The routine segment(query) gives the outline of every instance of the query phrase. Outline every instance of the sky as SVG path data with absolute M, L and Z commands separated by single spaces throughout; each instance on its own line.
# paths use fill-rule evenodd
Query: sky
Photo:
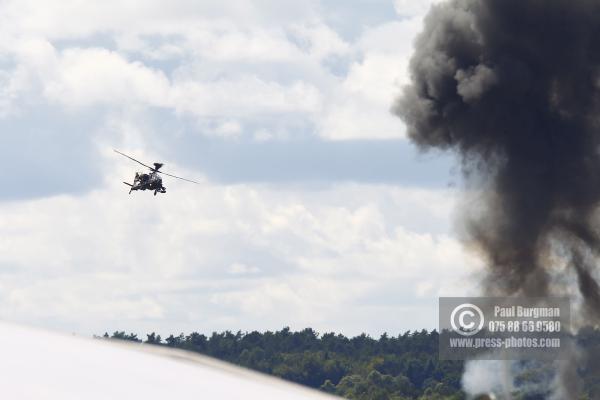
M 436 153 L 420 154 L 405 137 L 403 122 L 390 112 L 391 105 L 409 79 L 407 71 L 413 41 L 433 0 L 274 1 L 110 0 L 101 2 L 66 0 L 60 6 L 41 0 L 0 1 L 0 156 L 4 165 L 0 175 L 0 320 L 86 335 L 117 330 L 169 333 L 313 328 L 321 332 L 392 334 L 437 326 L 437 302 L 440 295 L 464 295 L 476 291 L 472 277 L 480 272 L 479 261 L 464 250 L 459 239 L 455 206 L 460 203 L 461 184 L 453 158 Z M 140 192 L 129 195 L 125 185 L 141 167 L 112 151 L 113 147 L 147 163 L 164 162 L 164 171 L 199 181 L 199 185 L 165 178 L 166 196 Z

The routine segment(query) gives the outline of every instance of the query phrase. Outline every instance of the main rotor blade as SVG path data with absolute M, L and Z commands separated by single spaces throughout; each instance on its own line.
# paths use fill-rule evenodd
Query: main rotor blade
M 160 171 L 156 168 L 155 167 L 151 167 L 115 149 L 113 149 L 113 151 L 142 165 L 148 168 L 152 171 L 155 172 L 182 180 L 193 183 L 197 184 L 201 184 L 200 183 L 195 181 L 177 176 Z
M 115 149 L 113 149 L 113 151 L 140 164 L 154 171 L 155 170 L 154 168 L 147 165 L 125 154 Z
M 193 183 L 197 184 L 201 184 L 200 183 L 189 179 L 184 178 L 170 174 L 160 171 L 155 171 L 161 174 L 176 178 L 182 180 Z

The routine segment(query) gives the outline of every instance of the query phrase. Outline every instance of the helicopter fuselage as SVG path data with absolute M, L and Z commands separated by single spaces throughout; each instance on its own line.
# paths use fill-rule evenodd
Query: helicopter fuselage
M 143 173 L 139 172 L 135 174 L 133 185 L 126 182 L 123 182 L 129 186 L 130 186 L 130 191 L 143 190 L 141 191 L 150 190 L 154 191 L 154 196 L 157 193 L 166 193 L 166 188 L 162 184 L 162 179 L 157 172 Z
M 166 189 L 162 184 L 162 179 L 161 174 L 174 178 L 196 184 L 199 184 L 199 182 L 167 173 L 163 171 L 159 171 L 164 164 L 157 162 L 153 163 L 154 167 L 152 167 L 133 158 L 113 148 L 113 151 L 147 168 L 151 171 L 149 172 L 136 172 L 133 184 L 126 182 L 122 182 L 130 187 L 129 194 L 133 191 L 140 190 L 144 191 L 146 190 L 150 190 L 154 191 L 154 196 L 158 193 L 166 193 Z

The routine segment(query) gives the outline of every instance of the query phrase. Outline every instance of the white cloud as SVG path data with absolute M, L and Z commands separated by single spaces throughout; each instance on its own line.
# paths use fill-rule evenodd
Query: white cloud
M 308 24 L 292 26 L 291 31 L 299 42 L 300 48 L 307 48 L 310 54 L 317 58 L 318 60 L 322 60 L 329 56 L 343 56 L 348 54 L 351 50 L 351 46 L 345 41 L 332 29 L 323 23 L 308 25 Z
M 412 17 L 418 15 L 422 15 L 426 13 L 432 5 L 441 2 L 445 0 L 394 0 L 394 6 L 396 11 L 400 16 L 407 17 Z
M 242 131 L 242 127 L 238 122 L 234 121 L 225 121 L 216 128 L 216 133 L 221 136 L 228 137 L 234 137 L 240 135 Z
M 192 25 L 208 21 L 230 21 L 235 25 L 243 28 L 263 23 L 287 23 L 291 20 L 310 17 L 314 12 L 314 1 L 299 2 L 288 1 L 285 5 L 278 1 L 253 1 L 233 0 L 217 3 L 209 1 L 173 0 L 167 8 L 161 0 L 109 0 L 101 2 L 84 2 L 76 0 L 66 0 L 61 2 L 61 8 L 52 3 L 36 0 L 13 0 L 3 2 L 2 9 L 4 31 L 14 34 L 28 33 L 53 39 L 78 38 L 106 32 L 131 32 L 143 34 L 168 34 L 181 31 Z
M 249 118 L 263 114 L 290 113 L 313 114 L 321 108 L 321 101 L 318 89 L 306 82 L 297 81 L 285 86 L 273 81 L 266 81 L 254 76 L 239 76 L 235 78 L 201 82 L 190 79 L 176 79 L 172 81 L 161 71 L 150 67 L 138 61 L 129 61 L 118 53 L 100 48 L 71 48 L 58 52 L 49 42 L 42 40 L 26 40 L 18 51 L 19 64 L 9 81 L 5 99 L 7 109 L 9 100 L 21 91 L 35 96 L 36 91 L 49 101 L 59 103 L 71 108 L 77 108 L 103 105 L 118 108 L 135 105 L 171 109 L 177 112 L 202 117 L 221 118 L 244 117 Z M 241 127 L 237 121 L 236 126 L 228 123 L 216 129 L 216 133 L 229 137 L 232 133 L 239 134 Z
M 45 94 L 50 100 L 64 103 L 69 106 L 83 106 L 99 104 L 118 105 L 124 105 L 136 100 L 151 106 L 169 106 L 168 100 L 170 87 L 169 81 L 162 72 L 147 67 L 138 62 L 129 62 L 119 55 L 104 49 L 67 49 L 61 55 L 56 70 L 57 74 L 46 81 L 45 88 Z
M 249 266 L 245 264 L 236 262 L 230 265 L 229 270 L 230 273 L 235 275 L 254 274 L 260 272 L 259 268 L 253 266 Z
M 186 36 L 186 46 L 193 55 L 201 59 L 222 62 L 239 62 L 243 61 L 255 63 L 268 62 L 292 62 L 302 56 L 300 50 L 286 38 L 285 33 L 282 29 L 270 29 L 257 27 L 249 30 L 240 30 L 236 27 L 211 23 L 205 25 L 200 29 L 195 29 Z
M 404 125 L 395 117 L 390 114 L 387 108 L 378 107 L 377 102 L 372 102 L 360 94 L 349 90 L 342 89 L 333 101 L 327 103 L 326 110 L 318 120 L 318 131 L 320 136 L 329 140 L 385 139 L 402 138 L 405 131 Z
M 390 105 L 399 94 L 403 85 L 408 84 L 408 64 L 412 48 L 412 42 L 420 28 L 420 18 L 416 17 L 397 22 L 392 22 L 367 29 L 354 46 L 361 55 L 360 59 L 352 63 L 343 82 L 335 88 L 320 119 L 319 132 L 324 137 L 335 140 L 342 140 L 366 138 L 377 138 L 384 139 L 404 137 L 404 124 L 389 112 Z
M 69 107 L 92 107 L 97 105 L 159 107 L 178 112 L 182 117 L 238 119 L 241 132 L 254 125 L 266 114 L 293 113 L 315 126 L 315 133 L 330 140 L 402 138 L 404 134 L 403 124 L 389 112 L 390 105 L 407 79 L 406 69 L 412 46 L 412 40 L 420 26 L 423 8 L 415 2 L 396 3 L 397 10 L 411 9 L 411 18 L 368 27 L 354 43 L 346 41 L 319 17 L 320 8 L 316 2 L 296 3 L 228 1 L 218 5 L 208 2 L 175 1 L 166 11 L 159 1 L 144 2 L 143 7 L 135 0 L 94 3 L 66 1 L 59 10 L 48 3 L 29 1 L 9 1 L 0 6 L 0 15 L 4 15 L 6 24 L 0 30 L 5 38 L 0 47 L 17 64 L 3 73 L 8 84 L 0 95 L 0 112 L 6 114 L 27 104 L 30 100 L 58 102 Z M 258 139 L 279 138 L 281 134 L 263 135 Z M 172 63 L 165 71 L 161 62 Z
M 319 107 L 321 102 L 319 93 L 316 88 L 303 82 L 296 82 L 288 86 L 284 86 L 274 82 L 266 82 L 254 77 L 240 77 L 239 79 L 218 81 L 208 83 L 186 82 L 177 82 L 173 88 L 172 97 L 172 103 L 175 109 L 180 112 L 187 112 L 197 116 L 216 117 L 242 117 L 259 116 L 265 114 L 315 112 Z

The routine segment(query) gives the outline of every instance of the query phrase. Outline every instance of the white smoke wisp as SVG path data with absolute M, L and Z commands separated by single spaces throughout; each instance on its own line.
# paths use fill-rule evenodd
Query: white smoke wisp
M 580 365 L 582 360 L 582 354 L 573 343 L 567 343 L 570 350 L 566 359 L 551 361 L 527 360 L 474 360 L 466 362 L 462 380 L 462 385 L 468 399 L 473 400 L 487 399 L 510 400 L 514 398 L 542 398 L 550 400 L 568 400 L 577 398 L 582 388 L 582 382 L 575 366 Z
M 578 375 L 577 366 L 582 364 L 583 360 L 582 350 L 573 343 L 568 343 L 569 351 L 567 352 L 568 356 L 565 360 L 559 360 L 555 362 L 556 373 L 553 380 L 550 385 L 551 393 L 550 400 L 563 400 L 571 398 L 582 392 L 583 383 L 581 377 Z
M 513 390 L 513 375 L 510 361 L 498 360 L 472 360 L 465 363 L 465 370 L 462 379 L 462 383 L 463 389 L 471 399 L 486 393 L 490 398 L 497 399 L 509 399 Z

